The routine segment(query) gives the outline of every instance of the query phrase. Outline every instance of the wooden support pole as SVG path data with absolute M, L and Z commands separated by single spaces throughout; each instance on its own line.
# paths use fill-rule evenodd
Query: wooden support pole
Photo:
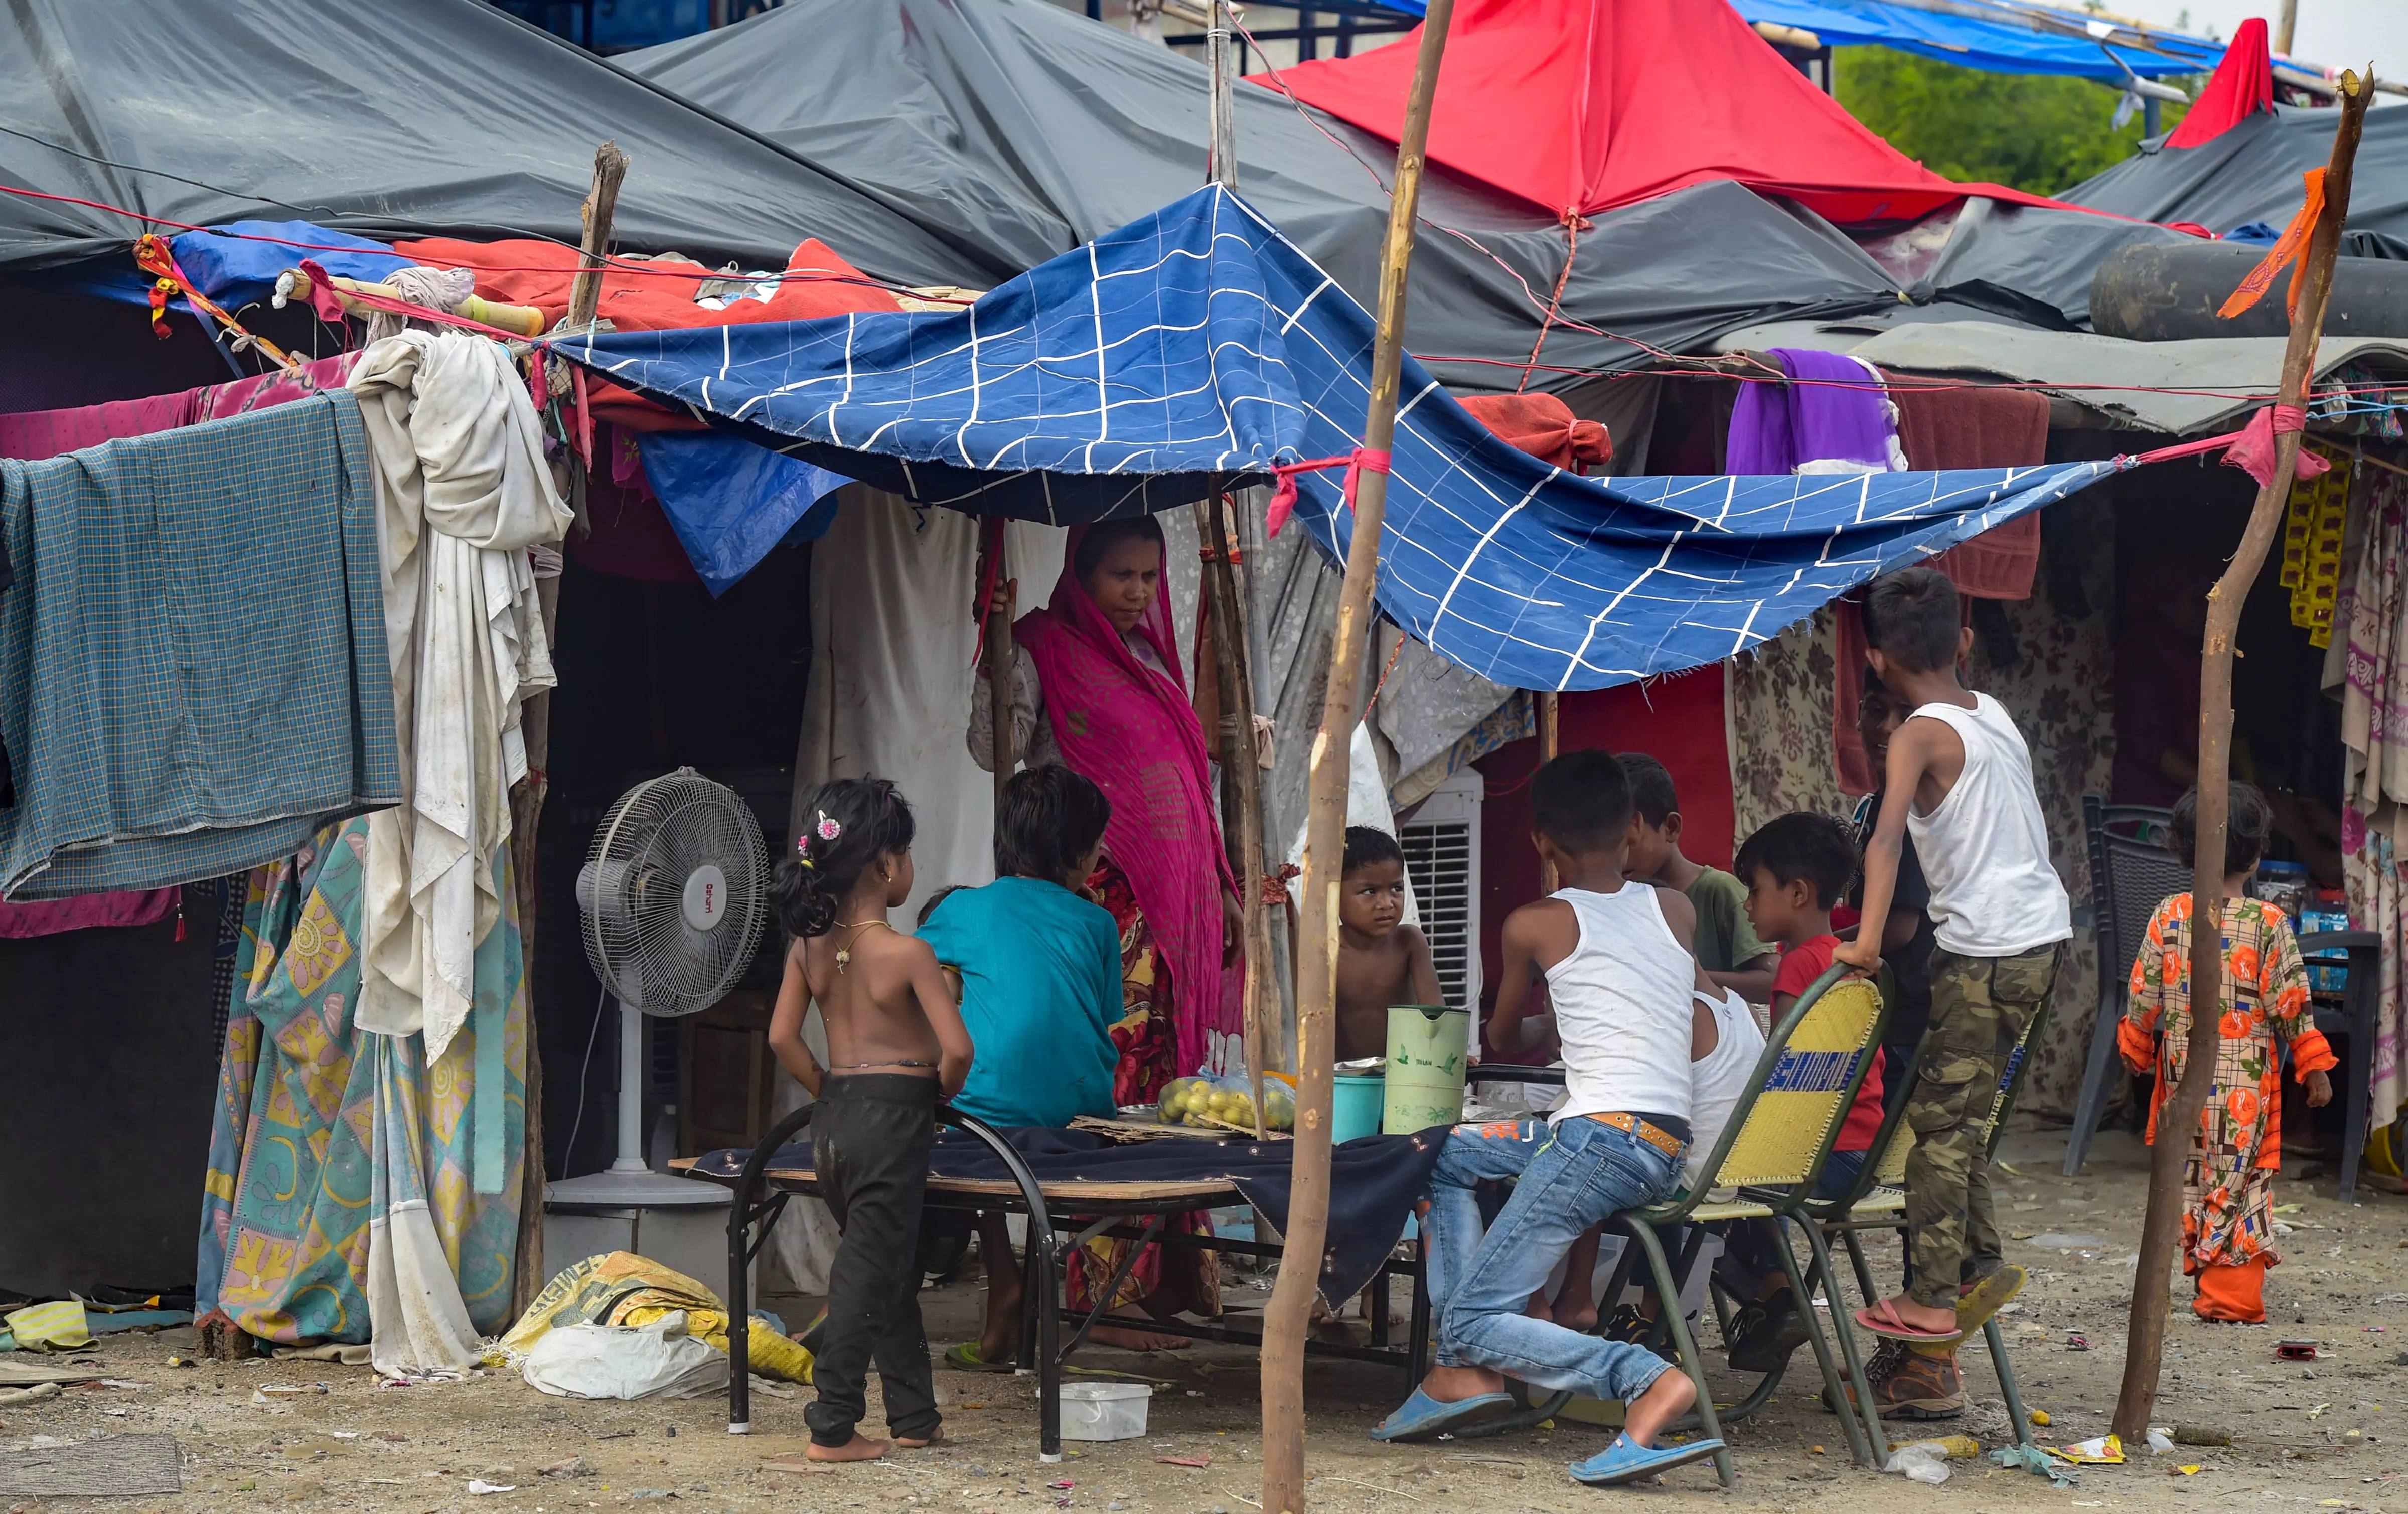
M 1383 528 L 1387 473 L 1364 469 L 1358 480 L 1322 719 L 1310 753 L 1307 835 L 1297 968 L 1299 1090 L 1289 1221 L 1273 1296 L 1266 1312 L 1261 1357 L 1263 1453 L 1262 1509 L 1268 1514 L 1303 1514 L 1305 1507 L 1303 1360 L 1328 1228 L 1339 901 L 1353 730 L 1360 718 L 1361 674 Z M 1401 373 L 1407 285 L 1434 93 L 1451 21 L 1453 0 L 1429 0 L 1398 145 L 1378 301 L 1376 336 L 1363 448 L 1385 454 L 1393 445 Z
M 1538 704 L 1537 718 L 1541 765 L 1550 762 L 1559 753 L 1559 693 L 1554 691 L 1541 691 L 1537 695 Z M 1560 885 L 1553 862 L 1541 860 L 1541 885 L 1542 895 L 1552 895 Z
M 2279 57 L 2287 57 L 2293 49 L 2296 28 L 2298 0 L 2281 0 L 2277 20 L 2272 39 L 2271 52 Z
M 1211 150 L 1209 162 L 1210 178 L 1233 192 L 1239 186 L 1235 141 L 1232 38 L 1228 0 L 1212 0 L 1207 39 L 1211 77 Z
M 521 939 L 529 945 L 523 971 L 528 1004 L 534 1004 L 533 969 L 540 893 L 537 863 L 539 821 L 547 793 L 550 693 L 546 691 L 525 702 L 520 721 L 529 772 L 511 795 L 513 864 Z M 546 1159 L 542 1118 L 540 1050 L 532 1014 L 526 1028 L 524 1174 L 512 1284 L 513 1314 L 523 1313 L 548 1280 L 542 1244 Z M 591 321 L 599 296 L 600 257 L 609 249 L 615 201 L 628 161 L 611 141 L 597 150 L 593 189 L 582 209 L 584 231 L 582 248 L 587 263 L 572 291 L 570 318 Z M 556 648 L 558 578 L 538 579 L 538 601 L 549 644 Z M 553 383 L 567 383 L 567 364 L 556 363 L 550 368 Z
M 629 161 L 611 140 L 597 150 L 592 189 L 580 214 L 583 225 L 580 269 L 573 283 L 566 323 L 573 328 L 591 322 L 595 317 L 610 241 L 616 201 Z
M 1270 1064 L 1269 1037 L 1264 1034 L 1265 1005 L 1277 1002 L 1261 880 L 1265 872 L 1261 827 L 1262 777 L 1254 725 L 1254 703 L 1247 645 L 1249 632 L 1238 589 L 1227 497 L 1216 484 L 1200 521 L 1205 550 L 1204 580 L 1211 621 L 1225 802 L 1234 790 L 1235 804 L 1225 819 L 1225 842 L 1237 878 L 1243 921 L 1244 981 L 1241 996 L 1247 1064 L 1254 1107 L 1257 1139 L 1263 1138 L 1263 1075 Z
M 2157 1395 L 2171 1298 L 2170 1277 L 2182 1228 L 2184 1171 L 2205 1109 L 2218 1057 L 2223 972 L 2221 921 L 2229 817 L 2234 638 L 2243 606 L 2283 518 L 2301 438 L 2293 432 L 2278 434 L 2272 476 L 2260 489 L 2237 552 L 2210 593 L 2202 650 L 2190 972 L 2192 1014 L 2183 1078 L 2167 1095 L 2157 1121 L 2145 1216 L 2130 1305 L 2126 1361 L 2112 1428 L 2129 1444 L 2143 1439 Z M 2371 92 L 2370 81 L 2344 71 L 2339 127 L 2325 181 L 2325 203 L 2304 255 L 2305 275 L 2282 368 L 2278 405 L 2303 407 L 2310 387 L 2350 194 L 2354 163 Z
M 990 758 L 994 789 L 996 823 L 999 824 L 1003 792 L 1015 768 L 1015 717 L 1012 692 L 1013 664 L 1012 615 L 1015 607 L 1005 590 L 1010 583 L 1005 538 L 1008 522 L 1004 516 L 982 517 L 980 581 L 991 586 L 985 613 L 984 675 L 989 686 L 992 734 Z

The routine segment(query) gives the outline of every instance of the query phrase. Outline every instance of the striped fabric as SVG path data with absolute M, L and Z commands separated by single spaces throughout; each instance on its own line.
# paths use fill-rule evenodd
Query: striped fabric
M 0 599 L 0 737 L 16 760 L 18 804 L 0 812 L 0 894 L 16 901 L 174 885 L 234 873 L 291 854 L 320 826 L 397 802 L 401 787 L 383 628 L 370 448 L 352 396 L 337 392 L 251 414 L 127 439 L 36 463 L 0 460 L 0 537 L 17 568 L 18 584 Z
M 1367 415 L 1374 326 L 1369 314 L 1243 200 L 1215 185 L 1003 284 L 965 309 L 564 337 L 554 351 L 754 441 L 927 504 L 1062 523 L 1158 509 L 1201 498 L 1217 474 L 1262 481 L 1272 464 L 1347 455 L 1359 442 Z M 2124 459 L 2022 468 L 1861 476 L 1581 478 L 1500 442 L 1410 359 L 1404 369 L 1378 591 L 1381 609 L 1427 645 L 1494 682 L 1523 689 L 1593 689 L 1715 662 L 1760 643 L 1874 574 L 1918 561 L 2116 472 Z M 1342 555 L 1353 528 L 1336 471 L 1302 475 L 1297 517 L 1326 553 Z

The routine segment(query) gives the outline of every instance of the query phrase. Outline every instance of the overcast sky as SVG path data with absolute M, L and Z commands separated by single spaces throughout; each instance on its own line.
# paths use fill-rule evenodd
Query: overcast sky
M 2333 67 L 2361 67 L 2372 58 L 2378 77 L 2408 81 L 2408 0 L 2297 0 L 2297 32 L 2292 51 L 2303 60 Z M 2109 0 L 2107 10 L 2169 25 L 2178 24 L 2186 11 L 2190 30 L 2229 39 L 2242 21 L 2252 16 L 2263 17 L 2272 30 L 2279 11 L 2276 0 Z

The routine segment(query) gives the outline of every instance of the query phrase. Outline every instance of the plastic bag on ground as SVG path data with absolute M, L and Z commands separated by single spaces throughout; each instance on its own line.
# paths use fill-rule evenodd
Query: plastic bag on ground
M 631 1400 L 656 1397 L 695 1397 L 726 1388 L 730 1378 L 729 1357 L 689 1334 L 684 1311 L 672 1311 L 642 1326 L 631 1328 L 588 1324 L 565 1325 L 547 1332 L 527 1353 L 522 1375 L 530 1385 L 554 1396 Z
M 1929 1485 L 1940 1485 L 1950 1479 L 1951 1472 L 1946 1464 L 1946 1449 L 1935 1443 L 1922 1442 L 1901 1447 L 1895 1450 L 1882 1469 L 1885 1473 L 1902 1474 L 1914 1482 Z

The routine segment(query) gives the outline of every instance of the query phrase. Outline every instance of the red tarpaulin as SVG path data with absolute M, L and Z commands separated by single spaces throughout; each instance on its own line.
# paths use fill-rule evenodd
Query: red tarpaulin
M 2168 148 L 2191 148 L 2214 140 L 2255 112 L 2273 110 L 2273 89 L 2268 27 L 2263 18 L 2250 18 L 2241 23 L 2222 60 L 2192 107 L 2165 142 Z
M 1850 116 L 1755 34 L 1725 0 L 1459 0 L 1437 87 L 1428 158 L 1559 213 L 1596 213 L 1718 179 L 1799 199 L 1832 222 L 1914 220 L 1970 193 L 2031 206 L 2057 203 L 1992 184 L 1956 184 L 1907 158 Z M 1282 76 L 1298 99 L 1393 141 L 1398 134 L 1420 36 L 1419 28 L 1402 40 L 1348 59 L 1303 63 Z

